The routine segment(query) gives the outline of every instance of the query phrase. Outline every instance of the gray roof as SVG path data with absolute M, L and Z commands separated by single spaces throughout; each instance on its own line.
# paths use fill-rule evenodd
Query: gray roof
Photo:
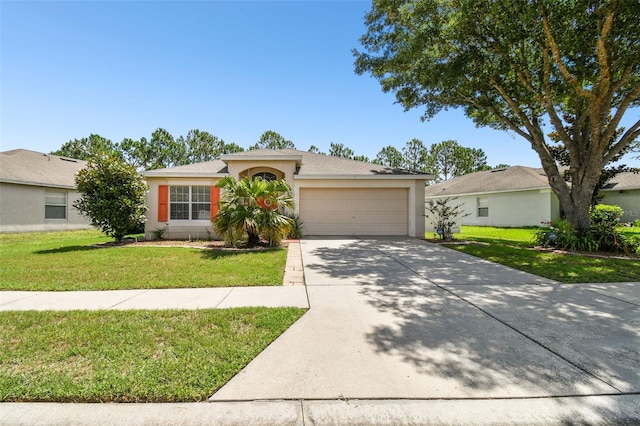
M 0 182 L 40 186 L 57 187 L 71 189 L 75 189 L 75 176 L 78 171 L 86 167 L 87 162 L 23 149 L 17 149 L 15 150 L 0 152 Z
M 385 166 L 309 152 L 290 149 L 273 150 L 269 149 L 259 149 L 223 155 L 220 160 L 166 169 L 153 170 L 145 172 L 144 176 L 161 176 L 165 177 L 178 176 L 208 176 L 227 173 L 226 162 L 235 160 L 288 161 L 296 161 L 297 169 L 296 178 L 339 178 L 360 177 L 364 178 L 387 177 L 422 179 L 429 179 L 434 176 L 417 173 L 402 169 L 396 169 Z
M 210 176 L 223 175 L 227 175 L 227 166 L 222 160 L 212 160 L 214 161 L 204 162 L 168 168 L 149 170 L 142 173 L 145 176 L 154 177 L 170 177 L 168 176 L 183 177 Z
M 640 189 L 640 173 L 624 172 L 626 173 L 621 173 L 615 176 L 604 186 L 603 191 L 611 190 L 614 191 L 623 190 Z
M 465 194 L 501 192 L 549 188 L 548 180 L 544 172 L 541 168 L 533 168 L 522 166 L 515 166 L 506 168 L 477 172 L 453 178 L 453 179 L 425 187 L 425 196 L 429 197 L 440 196 L 452 196 Z
M 506 168 L 478 172 L 456 177 L 450 180 L 425 187 L 425 197 L 454 196 L 468 194 L 477 194 L 542 189 L 550 188 L 546 174 L 542 168 L 533 168 L 522 166 L 515 166 Z M 628 172 L 616 175 L 602 190 L 624 190 L 640 188 L 640 174 Z

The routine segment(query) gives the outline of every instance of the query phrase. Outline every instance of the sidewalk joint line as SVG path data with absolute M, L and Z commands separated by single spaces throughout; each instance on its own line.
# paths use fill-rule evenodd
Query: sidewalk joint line
M 640 307 L 640 304 L 621 299 L 620 298 L 601 293 L 598 290 L 586 289 L 590 292 L 600 295 L 600 296 L 609 298 L 618 301 L 633 305 L 634 306 Z
M 215 309 L 217 309 L 226 299 L 232 293 L 234 289 L 233 287 L 230 287 L 228 293 L 222 298 L 219 303 L 215 305 Z
M 117 306 L 122 304 L 134 298 L 146 293 L 150 291 L 152 289 L 142 289 L 144 290 L 127 298 L 105 309 L 110 310 L 116 307 Z

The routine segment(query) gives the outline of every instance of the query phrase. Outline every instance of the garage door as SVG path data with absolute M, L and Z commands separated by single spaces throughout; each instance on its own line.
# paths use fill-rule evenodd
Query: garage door
M 303 233 L 307 235 L 408 235 L 408 189 L 404 188 L 301 188 L 299 208 L 300 217 L 304 224 Z

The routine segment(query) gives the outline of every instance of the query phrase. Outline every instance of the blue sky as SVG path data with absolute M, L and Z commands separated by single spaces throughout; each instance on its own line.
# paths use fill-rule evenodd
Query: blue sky
M 427 146 L 451 138 L 464 146 L 484 149 L 490 165 L 502 163 L 539 167 L 539 159 L 524 140 L 512 134 L 477 127 L 458 110 L 442 113 L 428 123 L 419 121 L 422 110 L 403 111 L 391 94 L 383 94 L 376 79 L 355 75 L 351 50 L 359 47 L 358 39 L 366 31 L 362 20 L 371 3 L 364 1 L 238 1 L 230 2 L 102 1 L 1 1 L 0 6 L 1 47 L 0 60 L 0 150 L 23 148 L 46 152 L 58 149 L 66 141 L 96 133 L 117 142 L 125 138 L 148 137 L 158 126 L 166 129 L 176 137 L 196 128 L 247 148 L 266 130 L 274 130 L 295 143 L 298 149 L 307 150 L 312 144 L 327 152 L 330 142 L 341 143 L 358 153 L 372 158 L 387 144 L 400 149 L 412 138 L 421 139 Z M 640 167 L 640 160 L 626 162 Z

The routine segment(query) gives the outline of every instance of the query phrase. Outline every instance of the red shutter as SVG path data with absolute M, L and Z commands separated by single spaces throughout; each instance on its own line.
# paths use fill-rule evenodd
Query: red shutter
M 220 197 L 220 188 L 215 186 L 211 186 L 210 191 L 210 204 L 211 202 L 210 209 L 211 219 L 213 220 L 219 209 L 219 205 L 218 205 Z
M 168 185 L 159 185 L 158 190 L 159 188 L 158 209 L 158 222 L 168 222 L 168 209 L 169 205 L 168 204 L 169 196 Z

